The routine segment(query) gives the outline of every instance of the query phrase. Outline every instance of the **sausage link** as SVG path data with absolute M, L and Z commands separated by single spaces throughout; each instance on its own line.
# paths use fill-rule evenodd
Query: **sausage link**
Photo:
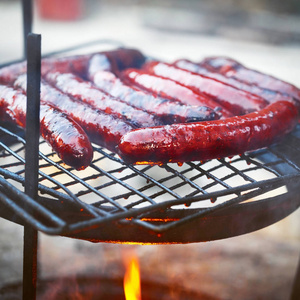
M 127 85 L 111 72 L 103 71 L 98 71 L 90 79 L 96 86 L 115 97 L 118 98 L 132 106 L 142 109 L 161 118 L 165 124 L 187 122 L 208 120 L 209 119 L 216 119 L 220 116 L 214 111 L 206 107 L 201 107 L 185 105 L 168 100 L 163 98 L 157 97 L 136 88 Z
M 202 94 L 198 94 L 189 88 L 179 83 L 164 77 L 154 75 L 138 69 L 127 69 L 121 73 L 121 76 L 124 81 L 129 84 L 160 97 L 179 102 L 187 105 L 206 106 L 212 109 L 216 109 L 221 116 L 225 117 L 234 116 L 230 112 L 223 108 L 217 103 L 208 97 Z
M 135 49 L 125 48 L 121 48 L 113 50 L 93 53 L 82 55 L 76 55 L 61 57 L 51 57 L 43 58 L 41 62 L 41 73 L 43 75 L 51 71 L 56 71 L 64 73 L 68 72 L 76 74 L 86 78 L 90 60 L 93 60 L 94 67 L 98 69 L 108 69 L 115 72 L 130 67 L 134 68 L 139 67 L 144 63 L 145 59 L 144 55 L 139 51 Z M 5 84 L 11 84 L 22 74 L 26 73 L 27 69 L 27 65 L 26 61 L 22 61 L 22 62 L 11 64 L 0 69 L 0 83 Z
M 89 69 L 89 65 L 93 64 L 94 69 L 107 70 L 117 72 L 126 68 L 132 67 L 134 68 L 139 67 L 145 62 L 145 58 L 143 54 L 139 51 L 135 49 L 127 48 L 118 48 L 118 49 L 87 54 L 85 55 L 79 55 L 63 57 L 56 57 L 44 58 L 42 61 L 42 76 L 50 72 L 73 73 L 82 77 L 85 78 L 87 77 L 87 73 Z M 92 70 L 90 68 L 90 73 Z
M 85 130 L 91 141 L 110 150 L 115 152 L 121 137 L 126 133 L 135 128 L 132 125 L 122 120 L 98 110 L 83 102 L 72 98 L 53 87 L 42 80 L 41 85 L 41 99 L 46 102 L 57 107 L 62 111 L 70 116 Z M 22 75 L 15 81 L 15 86 L 21 88 L 26 92 L 26 75 Z
M 300 104 L 295 101 L 294 98 L 289 96 L 270 89 L 262 88 L 256 85 L 245 83 L 247 82 L 240 81 L 236 79 L 231 77 L 227 77 L 224 75 L 204 66 L 191 61 L 186 59 L 180 59 L 171 64 L 179 68 L 211 78 L 232 86 L 238 89 L 243 90 L 250 93 L 261 97 L 267 101 L 268 103 L 272 103 L 280 100 L 291 101 L 295 102 L 295 104 L 300 108 Z
M 119 48 L 119 49 L 108 51 L 101 52 L 101 54 L 106 56 L 110 62 L 111 64 L 111 71 L 121 71 L 127 68 L 139 68 L 144 64 L 146 59 L 144 55 L 138 50 L 137 49 L 125 48 Z
M 27 72 L 27 63 L 23 61 L 24 62 L 16 63 L 0 68 L 0 84 L 2 84 L 4 85 L 13 83 L 17 78 L 20 75 Z
M 76 55 L 78 56 L 56 57 L 46 58 L 42 59 L 41 64 L 41 71 L 42 75 L 47 73 L 53 70 L 63 72 L 70 72 L 75 73 L 82 76 L 86 74 L 87 68 L 88 63 L 92 56 L 93 55 Z M 7 66 L 0 69 L 0 83 L 5 84 L 11 84 L 21 75 L 27 73 L 27 65 L 26 60 L 22 62 L 13 64 Z
M 151 61 L 144 64 L 143 69 L 150 73 L 177 81 L 198 93 L 202 93 L 212 98 L 222 106 L 232 113 L 234 115 L 242 115 L 253 111 L 260 110 L 268 104 L 265 100 L 257 96 L 235 88 L 216 80 L 182 69 L 176 67 L 169 64 L 155 61 Z
M 97 109 L 116 116 L 118 118 L 127 120 L 132 123 L 137 127 L 147 127 L 161 125 L 163 123 L 152 115 L 140 109 L 135 108 L 94 86 L 91 82 L 85 81 L 73 74 L 67 73 L 51 72 L 44 75 L 45 80 L 63 92 L 75 98 L 91 105 Z
M 40 131 L 41 135 L 44 139 L 52 148 L 56 152 L 63 162 L 79 170 L 85 169 L 91 163 L 93 156 L 93 150 L 89 140 L 83 129 L 72 119 L 67 115 L 56 108 L 42 101 L 40 107 Z M 20 91 L 6 86 L 0 85 L 0 109 L 1 119 L 15 124 L 23 128 L 26 128 L 26 96 Z
M 278 101 L 259 111 L 242 116 L 237 116 L 221 120 L 210 121 L 184 124 L 175 124 L 135 130 L 125 135 L 118 146 L 119 150 L 119 154 L 124 161 L 128 163 L 143 164 L 162 164 L 170 162 L 175 162 L 180 163 L 190 161 L 202 161 L 241 154 L 247 151 L 253 150 L 268 146 L 280 140 L 283 136 L 291 131 L 297 123 L 298 119 L 298 112 L 296 107 L 293 103 L 285 101 Z
M 265 89 L 271 90 L 285 94 L 290 96 L 294 98 L 298 101 L 300 101 L 300 89 L 293 85 L 289 83 L 279 79 L 273 76 L 259 72 L 259 71 L 248 68 L 242 64 L 237 61 L 230 58 L 224 57 L 208 57 L 201 61 L 200 65 L 206 67 L 215 72 L 225 75 L 226 77 L 233 78 L 239 81 L 258 86 Z

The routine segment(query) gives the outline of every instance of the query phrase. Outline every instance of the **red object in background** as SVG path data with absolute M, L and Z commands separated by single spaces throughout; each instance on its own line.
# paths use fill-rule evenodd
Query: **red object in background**
M 84 0 L 36 0 L 37 8 L 38 12 L 41 17 L 45 19 L 60 20 L 68 21 L 73 20 L 79 19 L 83 16 L 84 8 Z

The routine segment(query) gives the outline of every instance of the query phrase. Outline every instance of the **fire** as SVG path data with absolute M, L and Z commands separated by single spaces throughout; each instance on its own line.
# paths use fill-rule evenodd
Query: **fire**
M 138 261 L 136 257 L 132 257 L 128 263 L 127 265 L 126 272 L 124 278 L 124 288 L 125 296 L 126 300 L 141 300 L 141 291 L 140 274 Z

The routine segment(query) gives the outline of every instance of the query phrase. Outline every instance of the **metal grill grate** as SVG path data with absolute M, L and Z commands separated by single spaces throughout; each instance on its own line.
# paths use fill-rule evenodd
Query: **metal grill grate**
M 300 160 L 298 155 L 300 147 L 300 126 L 281 143 L 272 147 L 230 158 L 200 162 L 185 163 L 181 166 L 174 164 L 158 166 L 137 166 L 125 164 L 117 155 L 95 145 L 93 163 L 84 171 L 76 171 L 65 165 L 44 141 L 40 140 L 39 181 L 39 197 L 35 201 L 23 193 L 25 181 L 25 146 L 24 133 L 17 128 L 2 123 L 0 130 L 0 146 L 2 150 L 0 157 L 0 215 L 22 224 L 29 224 L 39 231 L 55 235 L 65 235 L 97 241 L 177 242 L 189 242 L 228 237 L 259 229 L 275 222 L 289 214 L 299 206 L 300 198 L 294 196 L 290 199 L 291 193 L 285 192 L 300 181 Z M 110 48 L 117 43 L 113 41 L 95 41 L 88 44 L 81 45 L 54 53 L 60 55 L 81 49 L 81 53 L 92 52 L 91 47 Z M 194 230 L 197 225 L 198 232 Z
M 127 224 L 134 227 L 145 229 L 152 234 L 160 234 L 195 220 L 200 220 L 217 212 L 249 201 L 259 203 L 275 194 L 286 195 L 286 187 L 292 182 L 297 182 L 300 178 L 299 150 L 300 146 L 300 125 L 296 130 L 281 143 L 272 147 L 230 158 L 201 162 L 186 163 L 181 166 L 173 164 L 158 166 L 141 166 L 127 165 L 117 156 L 100 147 L 94 146 L 94 161 L 85 171 L 76 171 L 63 164 L 44 141 L 40 141 L 39 186 L 39 201 L 35 201 L 20 193 L 23 189 L 25 168 L 24 149 L 25 142 L 21 135 L 6 127 L 0 127 L 2 137 L 0 145 L 2 150 L 0 158 L 0 173 L 4 179 L 1 179 L 1 203 L 12 212 L 11 216 L 23 222 L 33 225 L 36 229 L 49 234 L 60 234 L 67 235 L 97 227 L 109 226 L 116 221 L 120 229 Z M 300 204 L 298 199 L 295 208 Z

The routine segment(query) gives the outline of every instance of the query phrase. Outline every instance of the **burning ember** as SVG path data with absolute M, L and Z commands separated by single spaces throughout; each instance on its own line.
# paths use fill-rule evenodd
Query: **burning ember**
M 141 290 L 140 275 L 138 259 L 137 260 L 136 256 L 132 256 L 128 259 L 126 259 L 126 273 L 125 273 L 123 285 L 124 285 L 124 291 L 126 300 L 141 300 Z

